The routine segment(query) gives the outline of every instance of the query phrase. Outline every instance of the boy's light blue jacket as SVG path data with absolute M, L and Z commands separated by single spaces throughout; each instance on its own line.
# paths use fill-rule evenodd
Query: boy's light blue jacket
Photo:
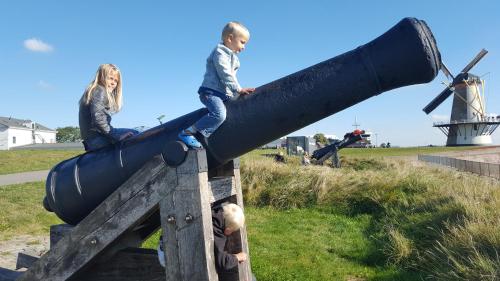
M 220 43 L 219 43 L 209 56 L 206 63 L 206 70 L 201 87 L 209 88 L 232 97 L 237 96 L 241 88 L 236 77 L 236 72 L 240 65 L 238 57 L 232 50 Z

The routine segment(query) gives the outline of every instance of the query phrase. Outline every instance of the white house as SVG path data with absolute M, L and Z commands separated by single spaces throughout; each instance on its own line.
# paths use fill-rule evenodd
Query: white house
M 56 143 L 56 135 L 57 131 L 48 128 L 42 125 L 29 120 L 24 120 L 7 117 L 0 117 L 0 150 L 8 150 L 13 147 L 41 143 Z

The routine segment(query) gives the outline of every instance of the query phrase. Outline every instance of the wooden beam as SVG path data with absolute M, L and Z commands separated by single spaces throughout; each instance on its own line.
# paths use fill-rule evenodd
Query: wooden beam
M 240 229 L 239 234 L 239 238 L 241 245 L 241 250 L 247 254 L 247 261 L 243 263 L 240 263 L 238 268 L 239 270 L 240 281 L 248 281 L 252 280 L 251 266 L 250 261 L 250 256 L 247 237 L 247 233 L 246 226 L 245 226 Z M 244 205 L 241 184 L 241 178 L 240 174 L 239 165 L 234 167 L 234 176 L 236 187 L 236 201 L 235 203 L 244 209 Z
M 150 215 L 151 211 L 155 208 L 160 200 L 160 190 L 168 194 L 168 188 L 176 186 L 177 180 L 175 169 L 166 167 L 161 158 L 157 156 L 147 163 L 116 191 L 111 195 L 69 233 L 62 238 L 55 246 L 18 279 L 20 281 L 49 280 L 54 281 L 65 280 L 71 277 L 85 266 L 120 236 L 135 225 L 145 214 Z
M 93 265 L 90 269 L 78 274 L 70 280 L 75 281 L 135 281 L 139 280 L 158 281 L 165 281 L 165 270 L 159 263 L 156 250 L 150 249 L 132 248 L 128 248 L 118 252 L 107 262 L 100 263 Z
M 213 234 L 211 212 L 209 200 L 208 181 L 206 161 L 206 155 L 204 150 L 190 150 L 186 159 L 187 165 L 177 168 L 178 184 L 174 191 L 166 195 L 160 204 L 166 261 L 166 280 L 171 281 L 218 281 L 214 263 Z
M 74 228 L 74 226 L 67 224 L 59 224 L 57 225 L 52 225 L 50 228 L 50 248 L 53 248 L 59 240 L 60 240 L 68 233 Z
M 14 271 L 9 269 L 1 268 L 0 266 L 0 281 L 15 281 L 17 278 L 23 274 L 23 272 Z
M 28 268 L 32 266 L 35 262 L 39 260 L 40 257 L 36 255 L 27 253 L 25 252 L 21 252 L 19 253 L 18 254 L 16 264 L 16 270 L 23 268 Z
M 167 167 L 159 156 L 152 159 L 75 227 L 67 226 L 54 227 L 54 236 L 51 250 L 31 266 L 18 280 L 49 280 L 54 281 L 65 280 L 80 281 L 143 280 L 174 281 L 213 281 L 217 280 L 214 261 L 213 234 L 210 203 L 224 199 L 231 200 L 243 207 L 238 160 L 232 161 L 214 173 L 215 177 L 208 180 L 206 157 L 205 150 L 190 150 L 183 164 L 175 168 Z M 124 247 L 136 245 L 156 230 L 161 224 L 165 239 L 167 268 L 163 269 L 158 264 L 156 250 L 135 250 L 131 252 L 123 251 Z M 244 228 L 233 236 L 233 250 L 248 252 L 246 229 Z M 249 260 L 239 265 L 239 280 L 251 280 L 250 264 Z
M 219 178 L 213 178 L 209 180 L 208 185 L 208 190 L 209 202 L 211 203 L 236 195 L 236 185 L 234 177 L 223 177 Z

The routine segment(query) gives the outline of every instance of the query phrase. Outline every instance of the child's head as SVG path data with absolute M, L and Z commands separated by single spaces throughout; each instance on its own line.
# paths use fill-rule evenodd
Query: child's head
M 223 213 L 225 226 L 224 233 L 227 236 L 243 227 L 245 220 L 244 214 L 242 208 L 236 204 L 230 203 L 231 204 L 224 205 L 223 208 Z
M 99 66 L 94 79 L 88 86 L 80 102 L 85 102 L 83 103 L 88 104 L 92 96 L 93 90 L 99 85 L 103 87 L 106 91 L 110 108 L 112 111 L 117 112 L 121 109 L 122 103 L 122 91 L 121 74 L 119 68 L 112 64 L 103 64 Z
M 250 34 L 247 28 L 238 22 L 230 22 L 225 25 L 222 34 L 222 38 L 223 44 L 234 52 L 238 53 L 244 50 L 246 44 L 250 38 Z

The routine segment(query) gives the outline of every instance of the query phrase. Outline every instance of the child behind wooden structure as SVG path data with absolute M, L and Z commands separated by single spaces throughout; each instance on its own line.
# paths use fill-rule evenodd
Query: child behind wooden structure
M 214 237 L 214 249 L 215 265 L 220 281 L 229 280 L 235 280 L 238 275 L 238 264 L 247 260 L 247 255 L 243 252 L 232 254 L 224 250 L 228 239 L 226 238 L 243 227 L 245 221 L 245 217 L 241 207 L 232 203 L 228 204 L 217 205 L 212 208 L 212 222 Z M 161 235 L 158 248 L 158 256 L 160 264 L 165 268 L 165 257 L 163 245 L 163 238 Z

